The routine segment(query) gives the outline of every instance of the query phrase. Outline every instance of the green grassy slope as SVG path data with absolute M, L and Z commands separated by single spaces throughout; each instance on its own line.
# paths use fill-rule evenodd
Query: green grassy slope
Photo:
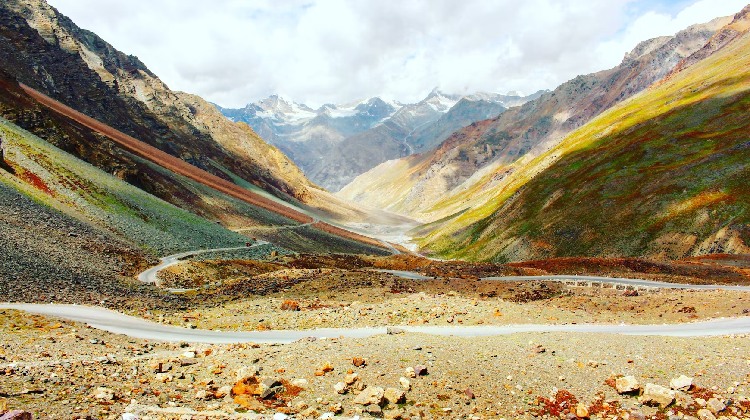
M 239 245 L 246 243 L 247 238 L 159 199 L 55 147 L 5 120 L 0 119 L 0 137 L 4 153 L 5 165 L 16 179 L 33 188 L 23 188 L 21 192 L 46 205 L 69 212 L 91 224 L 103 227 L 154 255 L 162 255 L 184 250 Z M 18 183 L 7 183 L 18 188 Z M 218 199 L 206 195 L 206 199 Z
M 644 255 L 674 258 L 686 255 L 719 252 L 750 252 L 750 143 L 750 37 L 746 34 L 709 57 L 601 115 L 571 134 L 559 145 L 511 175 L 512 181 L 491 192 L 496 198 L 480 208 L 471 209 L 422 238 L 421 244 L 443 256 L 482 260 L 513 260 L 554 256 L 593 255 Z

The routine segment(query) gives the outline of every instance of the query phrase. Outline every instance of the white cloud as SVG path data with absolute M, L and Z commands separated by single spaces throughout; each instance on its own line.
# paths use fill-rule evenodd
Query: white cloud
M 92 30 L 124 52 L 138 56 L 172 88 L 192 92 L 225 106 L 237 106 L 276 93 L 313 105 L 329 102 L 341 103 L 377 95 L 404 101 L 418 100 L 435 86 L 450 92 L 521 90 L 527 92 L 554 87 L 573 76 L 612 67 L 640 41 L 659 35 L 669 35 L 690 25 L 740 11 L 745 0 L 691 0 L 671 13 L 663 11 L 676 0 L 588 0 L 415 0 L 402 2 L 374 0 L 292 0 L 286 1 L 186 0 L 49 0 L 51 4 L 73 19 L 79 26 Z

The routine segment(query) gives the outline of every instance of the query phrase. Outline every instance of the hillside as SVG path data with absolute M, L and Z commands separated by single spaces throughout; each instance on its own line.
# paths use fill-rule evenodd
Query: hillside
M 129 295 L 134 299 L 145 298 L 162 300 L 158 293 L 141 288 L 131 276 L 154 261 L 156 256 L 193 249 L 245 245 L 247 238 L 159 199 L 59 149 L 0 118 L 0 194 L 3 204 L 0 208 L 0 230 L 4 239 L 0 243 L 0 279 L 0 293 L 7 298 L 23 296 L 26 301 L 83 301 Z M 268 212 L 258 217 L 268 217 L 277 223 L 283 220 Z M 247 205 L 249 211 L 258 211 Z M 201 193 L 211 193 L 197 189 Z
M 609 108 L 641 91 L 670 72 L 679 62 L 704 46 L 714 33 L 729 22 L 731 18 L 720 18 L 706 24 L 693 26 L 670 37 L 660 37 L 640 43 L 617 67 L 597 73 L 579 76 L 521 106 L 509 109 L 494 119 L 475 123 L 453 134 L 433 151 L 386 163 L 360 176 L 340 191 L 339 197 L 409 215 L 425 221 L 434 221 L 471 207 L 479 205 L 492 196 L 482 192 L 505 182 L 507 175 L 558 143 L 569 133 Z
M 750 36 L 748 32 L 749 7 L 735 16 L 729 28 L 745 28 L 729 41 L 707 54 L 701 49 L 698 59 L 688 58 L 684 70 L 606 112 L 572 133 L 556 146 L 511 174 L 503 185 L 485 193 L 494 198 L 485 205 L 476 207 L 451 220 L 435 225 L 439 227 L 425 236 L 421 243 L 441 255 L 474 259 L 515 260 L 578 255 L 618 256 L 639 255 L 672 259 L 712 253 L 750 253 L 750 192 L 747 181 L 750 176 L 750 145 L 747 134 L 750 130 L 747 116 L 750 111 Z M 724 38 L 727 31 L 722 30 L 716 36 Z
M 0 4 L 0 66 L 1 92 L 0 115 L 82 159 L 121 177 L 147 191 L 196 213 L 227 222 L 238 214 L 237 209 L 212 206 L 197 197 L 177 202 L 176 191 L 182 189 L 180 181 L 167 174 L 152 177 L 149 170 L 104 140 L 94 141 L 80 134 L 81 128 L 38 107 L 18 90 L 16 82 L 21 82 L 89 116 L 217 176 L 230 180 L 235 176 L 283 200 L 305 206 L 341 220 L 368 218 L 362 210 L 338 200 L 311 184 L 293 162 L 276 148 L 267 144 L 247 125 L 229 122 L 210 104 L 196 96 L 172 91 L 136 58 L 120 52 L 91 32 L 78 28 L 74 23 L 41 0 L 13 0 Z M 245 219 L 242 224 L 258 225 L 260 221 Z

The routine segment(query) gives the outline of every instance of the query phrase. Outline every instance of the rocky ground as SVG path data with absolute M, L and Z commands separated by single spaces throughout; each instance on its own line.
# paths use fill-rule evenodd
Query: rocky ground
M 271 416 L 279 412 L 299 418 L 317 418 L 324 415 L 399 418 L 556 418 L 561 417 L 628 418 L 750 417 L 750 336 L 701 338 L 628 337 L 593 334 L 523 334 L 484 338 L 445 338 L 409 333 L 354 339 L 303 340 L 287 345 L 214 345 L 168 344 L 138 340 L 94 330 L 79 324 L 6 310 L 0 312 L 0 329 L 3 335 L 0 357 L 0 410 L 24 409 L 41 418 L 118 418 L 127 411 L 143 418 L 225 418 L 255 411 Z M 692 378 L 691 385 L 674 383 L 676 390 L 669 390 L 671 381 L 683 375 Z
M 267 261 L 229 260 L 186 261 L 159 273 L 166 287 L 197 288 L 188 311 L 155 308 L 144 315 L 148 318 L 171 324 L 228 330 L 285 329 L 403 325 L 483 325 L 525 323 L 648 323 L 681 322 L 720 317 L 743 316 L 750 313 L 750 297 L 746 292 L 651 289 L 619 289 L 608 287 L 569 287 L 557 282 L 504 282 L 479 280 L 479 276 L 556 273 L 551 270 L 540 270 L 537 263 L 527 263 L 531 267 L 484 264 L 441 263 L 410 257 L 369 258 L 343 255 L 279 255 Z M 745 273 L 720 267 L 692 265 L 692 273 L 720 273 L 721 279 L 716 276 L 687 277 L 688 270 L 665 264 L 660 273 L 650 264 L 599 262 L 592 270 L 583 270 L 580 260 L 572 270 L 570 260 L 557 264 L 578 273 L 645 278 L 664 281 L 702 283 L 719 282 L 745 284 Z M 416 270 L 437 278 L 430 280 L 411 280 L 374 270 L 378 268 Z M 623 266 L 647 268 L 649 272 L 624 271 Z
M 656 418 L 750 418 L 750 336 L 680 338 L 571 333 L 530 333 L 478 338 L 439 337 L 412 333 L 399 333 L 360 339 L 301 340 L 287 345 L 250 344 L 220 345 L 151 342 L 103 332 L 76 323 L 8 310 L 0 311 L 0 411 L 19 409 L 33 413 L 36 418 L 121 418 L 125 412 L 140 418 L 213 418 L 254 417 L 269 418 L 372 417 L 395 418 Z M 285 255 L 270 249 L 264 260 L 214 260 L 212 255 L 185 261 L 160 273 L 167 287 L 196 287 L 194 292 L 174 297 L 176 303 L 153 304 L 153 300 L 129 297 L 108 302 L 121 310 L 159 322 L 200 328 L 248 330 L 399 325 L 469 325 L 531 323 L 673 323 L 728 316 L 748 316 L 750 297 L 747 293 L 723 291 L 642 290 L 568 286 L 552 282 L 508 283 L 477 280 L 485 275 L 546 274 L 556 269 L 672 281 L 743 283 L 747 267 L 738 260 L 696 261 L 663 265 L 629 261 L 587 261 L 563 261 L 506 266 L 431 261 L 411 256 L 382 258 L 345 255 Z M 437 278 L 430 280 L 407 280 L 374 269 L 415 270 Z

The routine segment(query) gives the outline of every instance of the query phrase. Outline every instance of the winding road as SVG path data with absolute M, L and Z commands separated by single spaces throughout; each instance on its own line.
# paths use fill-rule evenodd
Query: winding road
M 0 309 L 14 309 L 42 315 L 58 317 L 87 324 L 95 328 L 136 338 L 175 342 L 230 343 L 245 342 L 268 343 L 289 343 L 308 337 L 325 338 L 337 337 L 360 338 L 387 333 L 387 327 L 351 328 L 332 328 L 308 330 L 238 331 L 220 331 L 189 329 L 157 323 L 100 307 L 75 305 L 52 304 L 0 303 Z M 710 336 L 734 334 L 750 334 L 750 317 L 711 320 L 691 323 L 647 325 L 603 324 L 528 324 L 493 326 L 398 326 L 407 332 L 444 336 L 467 337 L 491 336 L 529 332 L 600 333 L 631 335 L 681 336 Z M 591 276 L 552 275 L 548 276 L 527 276 L 485 277 L 480 280 L 489 281 L 566 281 L 620 284 L 628 286 L 658 288 L 750 291 L 750 286 L 740 286 L 679 284 L 638 279 L 614 278 Z M 161 258 L 160 264 L 139 274 L 137 280 L 158 285 L 157 273 L 163 269 L 176 264 L 182 259 L 192 256 L 207 253 L 239 250 L 269 244 L 263 240 L 250 246 L 209 249 L 184 252 Z M 415 280 L 425 280 L 433 278 L 415 272 L 395 270 L 373 270 Z
M 249 246 L 231 247 L 188 251 L 167 256 L 160 259 L 161 263 L 142 272 L 137 276 L 138 280 L 145 283 L 152 283 L 157 286 L 159 286 L 159 280 L 157 276 L 159 271 L 166 268 L 179 263 L 182 259 L 193 256 L 213 252 L 222 252 L 247 249 L 269 244 L 269 242 L 263 241 L 258 241 Z M 184 289 L 167 289 L 171 291 L 184 291 Z
M 488 281 L 500 281 L 511 282 L 534 281 L 547 281 L 608 284 L 620 285 L 636 287 L 655 288 L 690 290 L 726 290 L 750 292 L 750 286 L 703 284 L 696 284 L 674 283 L 639 279 L 578 275 L 544 275 L 540 276 L 497 276 L 483 277 L 479 280 Z M 427 280 L 435 278 L 410 271 L 390 270 L 379 269 L 374 271 L 387 273 L 407 279 L 418 280 Z
M 136 338 L 173 342 L 230 343 L 244 342 L 267 343 L 290 343 L 307 337 L 326 338 L 342 337 L 351 338 L 363 338 L 387 333 L 387 327 L 353 328 L 332 328 L 308 330 L 240 331 L 219 331 L 190 329 L 160 324 L 99 307 L 53 304 L 0 304 L 0 309 L 14 309 L 42 315 L 59 317 L 74 321 L 85 323 L 95 328 Z M 483 337 L 527 332 L 600 333 L 631 335 L 677 336 L 712 336 L 750 333 L 750 317 L 720 319 L 700 322 L 680 324 L 640 325 L 609 324 L 574 324 L 558 325 L 528 324 L 493 326 L 403 326 L 397 327 L 407 332 L 443 336 L 466 337 Z

